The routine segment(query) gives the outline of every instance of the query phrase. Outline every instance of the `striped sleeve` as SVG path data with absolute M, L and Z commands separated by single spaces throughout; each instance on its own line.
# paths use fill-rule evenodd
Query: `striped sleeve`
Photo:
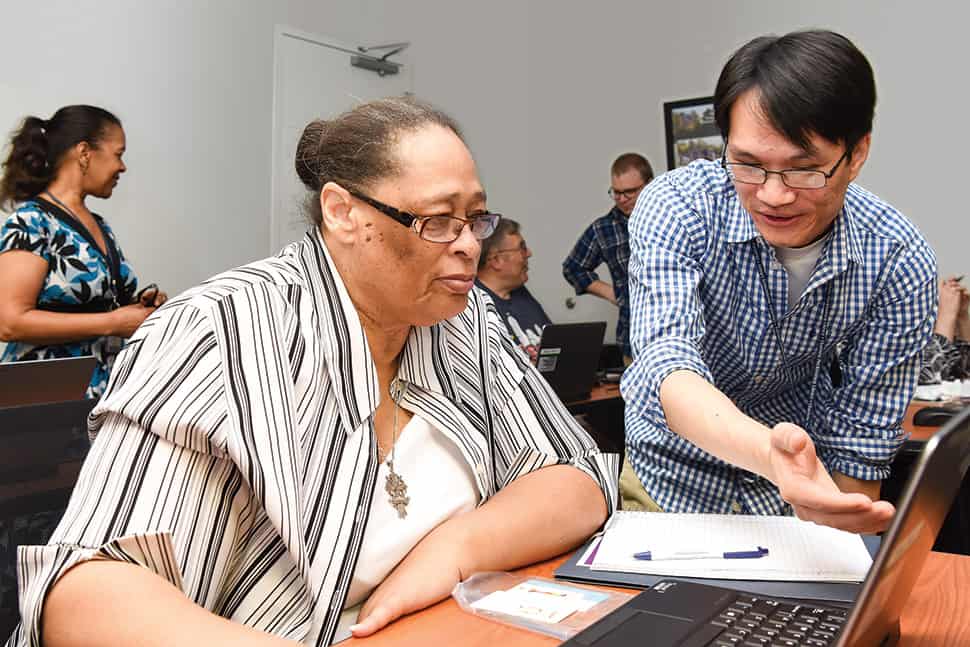
M 144 566 L 184 592 L 193 602 L 212 610 L 224 599 L 223 583 L 254 509 L 249 492 L 232 462 L 223 458 L 217 439 L 226 418 L 218 355 L 205 320 L 192 308 L 174 308 L 150 319 L 119 357 L 109 390 L 92 415 L 92 428 L 98 431 L 64 516 L 47 546 L 26 546 L 19 549 L 20 606 L 24 621 L 10 645 L 41 646 L 40 623 L 46 594 L 62 574 L 75 565 L 93 559 L 109 559 Z
M 509 397 L 497 402 L 497 413 L 494 425 L 498 433 L 493 453 L 496 464 L 496 489 L 500 489 L 521 476 L 546 466 L 557 465 L 571 465 L 589 475 L 602 490 L 610 515 L 616 509 L 618 495 L 619 455 L 601 452 L 593 440 L 571 415 L 552 388 L 502 331 L 503 325 L 494 308 L 486 308 L 480 303 L 476 306 L 486 312 L 487 347 L 497 353 L 495 385 L 507 385 Z M 492 391 L 504 391 L 501 387 Z

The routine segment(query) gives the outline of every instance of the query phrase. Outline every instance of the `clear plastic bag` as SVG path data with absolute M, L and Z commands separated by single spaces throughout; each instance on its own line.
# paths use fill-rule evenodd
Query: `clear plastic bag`
M 611 591 L 563 582 L 541 577 L 520 576 L 504 572 L 481 572 L 456 585 L 452 592 L 453 597 L 464 611 L 505 624 L 530 630 L 564 640 L 573 636 L 628 601 L 635 594 Z

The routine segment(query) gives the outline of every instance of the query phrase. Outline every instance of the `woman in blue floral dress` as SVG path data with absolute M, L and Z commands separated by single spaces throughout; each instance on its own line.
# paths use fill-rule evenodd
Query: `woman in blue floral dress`
M 4 362 L 92 355 L 99 360 L 86 394 L 96 399 L 105 388 L 111 366 L 123 342 L 167 296 L 153 287 L 138 294 L 136 279 L 109 225 L 85 206 L 85 197 L 109 198 L 126 166 L 122 159 L 126 139 L 119 120 L 109 112 L 92 106 L 68 106 L 57 111 L 49 121 L 29 116 L 13 137 L 0 181 L 0 209 L 16 208 L 0 227 L 0 360 Z M 15 547 L 47 540 L 63 511 L 51 510 L 0 519 L 0 638 L 11 630 L 17 621 Z
M 108 199 L 126 167 L 121 158 L 125 150 L 125 134 L 117 117 L 102 108 L 81 105 L 62 108 L 49 120 L 29 116 L 13 138 L 0 183 L 0 208 L 17 207 L 0 228 L 0 361 L 4 362 L 93 355 L 99 360 L 88 389 L 88 397 L 97 398 L 105 388 L 112 364 L 124 341 L 167 296 L 153 288 L 137 293 L 137 281 L 106 221 L 86 208 L 85 199 L 89 196 Z

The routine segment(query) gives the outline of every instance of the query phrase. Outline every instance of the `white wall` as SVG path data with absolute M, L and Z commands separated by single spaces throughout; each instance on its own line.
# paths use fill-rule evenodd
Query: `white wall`
M 356 42 L 362 34 L 375 42 L 383 39 L 381 14 L 370 1 L 319 2 L 312 0 L 206 0 L 197 2 L 169 0 L 44 0 L 40 2 L 0 0 L 0 20 L 5 27 L 0 42 L 0 131 L 9 132 L 26 113 L 49 117 L 57 107 L 71 103 L 91 103 L 109 108 L 123 120 L 128 139 L 127 171 L 109 202 L 93 201 L 88 206 L 108 218 L 140 277 L 175 292 L 185 289 L 220 271 L 268 255 L 269 233 L 274 24 L 294 24 Z
M 436 0 L 414 0 L 394 6 L 395 20 L 416 44 L 410 56 L 415 64 L 416 91 L 452 110 L 468 131 L 490 194 L 490 206 L 523 222 L 533 252 L 530 286 L 554 320 L 585 319 L 611 314 L 611 309 L 593 296 L 584 296 L 576 310 L 567 312 L 562 303 L 572 292 L 560 276 L 560 262 L 588 220 L 608 211 L 608 167 L 617 154 L 633 149 L 646 154 L 658 172 L 665 169 L 662 102 L 712 94 L 719 70 L 733 50 L 756 35 L 816 27 L 831 28 L 846 34 L 868 55 L 876 73 L 879 98 L 872 153 L 859 181 L 906 213 L 919 226 L 939 254 L 941 273 L 970 272 L 966 251 L 970 241 L 963 190 L 969 176 L 964 160 L 970 137 L 961 117 L 970 101 L 965 65 L 968 58 L 966 27 L 970 22 L 967 3 L 827 0 L 806 3 L 758 1 L 710 2 L 629 2 L 563 3 L 555 1 L 464 3 L 461 11 Z
M 129 136 L 129 172 L 109 202 L 93 205 L 111 220 L 141 275 L 178 291 L 218 271 L 266 254 L 269 228 L 273 25 L 283 23 L 352 43 L 409 39 L 416 93 L 448 109 L 463 124 L 490 196 L 490 206 L 522 222 L 533 253 L 530 286 L 555 320 L 612 318 L 612 308 L 591 296 L 582 297 L 576 310 L 566 311 L 562 301 L 572 293 L 561 277 L 560 262 L 586 223 L 608 210 L 608 167 L 614 156 L 629 149 L 643 152 L 660 172 L 665 166 L 662 101 L 711 94 L 719 70 L 732 50 L 757 34 L 826 26 L 846 33 L 868 55 L 876 71 L 879 96 L 873 151 L 860 182 L 909 214 L 937 249 L 943 273 L 970 271 L 965 251 L 970 235 L 961 188 L 967 183 L 964 153 L 970 141 L 962 117 L 970 100 L 965 68 L 970 10 L 965 3 L 819 0 L 811 3 L 740 1 L 562 3 L 551 0 L 408 0 L 273 0 L 189 2 L 154 0 L 48 0 L 31 3 L 0 0 L 5 34 L 0 40 L 0 128 L 9 129 L 27 112 L 45 114 L 63 103 L 84 101 L 104 105 L 122 116 Z

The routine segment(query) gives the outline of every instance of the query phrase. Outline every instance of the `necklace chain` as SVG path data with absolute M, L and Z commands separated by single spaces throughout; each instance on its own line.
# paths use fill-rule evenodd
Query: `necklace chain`
M 404 519 L 407 515 L 407 506 L 411 499 L 407 495 L 407 485 L 399 473 L 395 471 L 394 463 L 397 429 L 399 403 L 392 395 L 392 400 L 394 407 L 392 418 L 392 442 L 388 462 L 388 473 L 386 478 L 385 489 L 389 497 L 389 501 L 398 513 L 399 518 Z M 381 449 L 378 441 L 378 449 Z

